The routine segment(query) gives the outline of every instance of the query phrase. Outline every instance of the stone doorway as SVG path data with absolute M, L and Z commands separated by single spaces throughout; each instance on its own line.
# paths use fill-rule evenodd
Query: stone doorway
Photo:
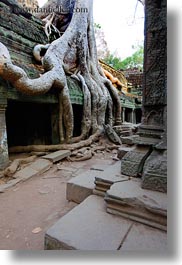
M 46 144 L 52 144 L 51 134 L 52 136 L 51 119 L 51 109 L 49 104 L 44 104 L 32 103 L 13 101 L 8 101 L 8 105 L 6 111 L 6 123 L 7 129 L 8 145 L 9 147 L 21 145 Z

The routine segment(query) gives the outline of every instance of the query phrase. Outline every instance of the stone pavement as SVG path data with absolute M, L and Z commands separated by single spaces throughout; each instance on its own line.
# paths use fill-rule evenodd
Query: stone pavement
M 166 224 L 167 211 L 166 210 L 166 194 L 141 189 L 140 184 L 141 180 L 121 175 L 120 170 L 120 161 L 113 161 L 109 153 L 104 159 L 105 154 L 100 154 L 99 160 L 95 157 L 89 161 L 71 163 L 64 161 L 54 165 L 51 161 L 41 158 L 25 168 L 17 172 L 17 179 L 14 179 L 15 184 L 31 178 L 31 174 L 36 177 L 41 176 L 44 171 L 47 171 L 42 179 L 52 182 L 51 178 L 60 179 L 64 176 L 65 180 L 66 189 L 64 194 L 59 196 L 64 197 L 64 206 L 66 200 L 80 203 L 60 219 L 58 217 L 56 223 L 50 223 L 48 227 L 45 231 L 45 249 L 65 249 L 92 250 L 147 251 L 152 251 L 159 252 L 167 251 L 167 243 Z M 40 188 L 39 192 L 40 196 L 48 197 L 52 185 Z M 97 188 L 104 188 L 99 197 L 94 194 Z M 57 167 L 56 176 L 48 173 Z M 152 223 L 151 216 L 156 218 L 154 224 Z M 52 216 L 57 216 L 55 212 L 49 213 Z M 14 184 L 6 184 L 7 188 Z
M 121 161 L 119 161 L 102 171 L 92 172 L 92 170 L 88 170 L 71 179 L 67 184 L 67 199 L 74 202 L 79 202 L 80 204 L 62 218 L 54 225 L 47 230 L 45 237 L 45 249 L 60 250 L 97 250 L 144 251 L 167 252 L 167 195 L 163 193 L 141 189 L 141 179 L 120 175 L 121 165 Z M 96 196 L 95 194 L 103 196 Z
M 125 218 L 114 216 L 106 212 L 106 207 L 104 201 L 101 196 L 91 195 L 62 218 L 46 232 L 45 239 L 45 249 L 50 250 L 101 250 L 140 251 L 154 251 L 159 253 L 167 251 L 167 236 L 165 232 L 125 219 Z

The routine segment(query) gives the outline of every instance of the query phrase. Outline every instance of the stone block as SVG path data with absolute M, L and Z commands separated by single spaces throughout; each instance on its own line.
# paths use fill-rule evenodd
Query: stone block
M 53 164 L 49 161 L 44 159 L 38 159 L 32 163 L 28 166 L 21 170 L 15 173 L 14 178 L 24 180 L 28 179 L 37 175 L 37 174 L 41 174 L 49 170 L 52 165 Z
M 120 146 L 122 147 L 118 148 L 118 152 L 117 157 L 121 160 L 124 156 L 125 154 L 134 149 L 132 148 L 134 147 L 126 147 Z
M 125 175 L 133 177 L 138 177 L 139 173 L 141 173 L 143 168 L 144 163 L 147 158 L 149 154 L 149 148 L 145 147 L 136 147 L 135 149 L 131 151 L 126 153 L 123 157 L 121 161 L 121 172 L 124 176 Z
M 162 254 L 167 251 L 167 233 L 151 227 L 136 223 L 136 224 L 133 225 L 131 230 L 125 240 L 120 250 L 121 251 L 141 251 L 146 253 L 153 252 Z
M 105 208 L 104 200 L 100 197 L 92 195 L 85 200 L 64 216 L 54 225 L 46 232 L 45 239 L 45 249 L 50 250 L 94 250 L 98 251 L 105 250 L 117 250 L 124 239 L 132 223 L 131 221 L 115 216 L 106 213 Z
M 35 170 L 39 173 L 41 174 L 48 170 L 49 170 L 52 165 L 52 162 L 49 161 L 45 159 L 40 159 L 42 158 L 38 159 L 34 162 L 32 163 L 31 163 L 29 167 L 34 170 Z
M 110 188 L 113 183 L 118 182 L 127 181 L 129 178 L 120 174 L 120 168 L 121 162 L 119 161 L 113 165 L 109 166 L 106 170 L 99 175 L 95 177 L 95 183 L 94 194 L 95 194 L 99 195 L 104 196 L 106 191 Z
M 43 156 L 43 158 L 48 160 L 54 163 L 55 163 L 71 155 L 71 152 L 68 150 L 60 150 L 49 154 L 45 156 Z
M 135 142 L 136 138 L 140 137 L 137 135 L 132 135 L 134 136 L 130 136 L 120 137 L 121 139 L 122 144 L 133 145 L 134 145 L 134 140 Z
M 37 175 L 38 173 L 38 171 L 34 169 L 29 166 L 28 166 L 23 169 L 19 171 L 14 174 L 14 178 L 24 180 L 28 179 Z
M 141 188 L 141 180 L 133 180 L 127 181 L 120 183 L 116 183 L 111 186 L 110 190 L 107 191 L 105 198 L 107 205 L 107 211 L 111 213 L 120 215 L 139 222 L 164 230 L 166 230 L 167 220 L 167 195 L 163 193 L 154 191 L 145 190 Z
M 68 201 L 72 201 L 77 203 L 81 203 L 84 200 L 89 196 L 93 194 L 94 185 L 95 177 L 101 172 L 87 171 L 81 174 L 76 177 L 72 178 L 67 184 L 66 193 L 66 197 Z
M 144 166 L 142 177 L 142 188 L 152 190 L 163 192 L 167 193 L 167 151 L 158 151 L 156 150 L 152 152 L 152 153 L 147 159 Z

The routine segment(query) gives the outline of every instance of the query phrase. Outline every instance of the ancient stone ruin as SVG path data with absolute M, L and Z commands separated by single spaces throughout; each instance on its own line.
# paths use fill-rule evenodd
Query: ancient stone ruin
M 93 145 L 104 132 L 118 150 L 117 162 L 109 166 L 101 165 L 82 173 L 67 183 L 66 199 L 78 204 L 75 208 L 59 220 L 56 224 L 49 228 L 45 235 L 45 249 L 108 250 L 128 250 L 127 241 L 133 244 L 133 237 L 138 241 L 143 234 L 140 230 L 150 234 L 150 243 L 160 248 L 166 245 L 167 217 L 167 49 L 167 5 L 166 0 L 145 0 L 145 33 L 144 56 L 144 71 L 139 73 L 136 69 L 125 73 L 114 69 L 97 58 L 94 52 L 95 46 L 91 40 L 89 47 L 91 59 L 87 58 L 86 51 L 79 35 L 70 39 L 60 31 L 52 28 L 63 37 L 63 49 L 68 46 L 63 66 L 53 66 L 58 57 L 64 55 L 58 48 L 61 38 L 57 36 L 52 44 L 48 44 L 47 28 L 41 19 L 27 12 L 17 13 L 12 11 L 14 7 L 20 7 L 15 0 L 2 0 L 0 4 L 0 170 L 4 170 L 9 164 L 9 152 L 49 151 L 49 154 L 41 157 L 49 166 L 70 155 L 76 150 Z M 75 50 L 78 45 L 82 45 L 78 52 L 81 66 L 75 58 Z M 40 60 L 39 63 L 32 53 L 36 46 Z M 90 78 L 85 65 L 90 64 L 88 68 L 95 78 Z M 29 1 L 17 1 L 23 4 L 30 5 Z M 27 92 L 27 86 L 31 96 L 26 93 L 22 93 L 23 89 Z M 66 30 L 71 20 L 66 20 Z M 67 45 L 66 40 L 72 41 L 72 45 Z M 38 80 L 35 87 L 31 80 Z M 98 99 L 93 88 L 100 94 Z M 46 20 L 49 23 L 54 16 Z M 36 88 L 40 93 L 35 94 Z M 31 3 L 37 5 L 37 1 Z M 89 29 L 93 30 L 89 23 Z M 91 2 L 86 0 L 87 4 Z

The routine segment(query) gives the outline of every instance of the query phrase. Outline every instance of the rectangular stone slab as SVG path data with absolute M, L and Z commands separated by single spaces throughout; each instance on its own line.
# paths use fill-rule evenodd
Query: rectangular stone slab
M 49 160 L 54 163 L 55 163 L 71 155 L 71 152 L 68 150 L 60 150 L 49 154 L 45 156 L 43 156 L 43 158 Z
M 125 237 L 128 231 L 132 224 L 132 222 L 120 217 L 114 216 L 106 213 L 105 206 L 103 198 L 93 195 L 87 198 L 87 199 L 64 216 L 53 226 L 48 230 L 45 236 L 45 249 L 50 250 L 98 250 L 96 251 L 105 250 L 115 250 L 119 249 L 121 243 Z
M 36 162 L 31 163 L 29 167 L 37 171 L 39 172 L 37 173 L 41 173 L 40 174 L 45 172 L 46 171 L 52 166 L 52 162 L 48 161 L 44 159 L 41 159 L 41 158 L 35 161 Z
M 121 247 L 120 251 L 142 251 L 148 252 L 147 253 L 152 251 L 153 252 L 162 254 L 163 252 L 167 252 L 167 233 L 151 227 L 139 224 L 133 224 L 132 228 Z

